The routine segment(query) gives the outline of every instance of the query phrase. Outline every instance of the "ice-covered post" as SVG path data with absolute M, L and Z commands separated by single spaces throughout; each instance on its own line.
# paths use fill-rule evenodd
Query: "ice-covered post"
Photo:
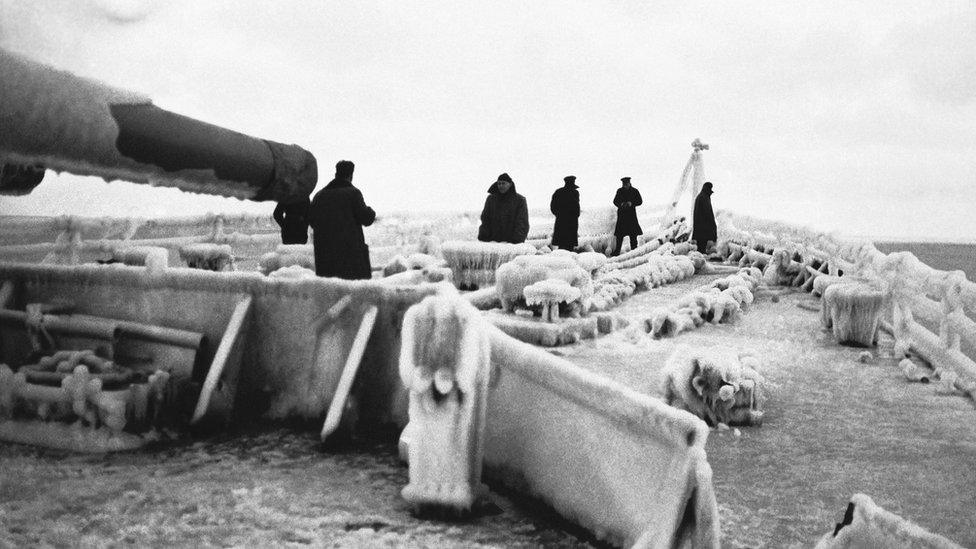
M 580 289 L 572 286 L 567 281 L 560 279 L 548 279 L 531 284 L 523 289 L 523 294 L 527 305 L 542 305 L 541 317 L 544 322 L 557 322 L 559 318 L 559 303 L 568 303 L 579 300 L 582 296 Z
M 468 512 L 484 489 L 480 481 L 482 467 L 487 388 L 490 364 L 490 346 L 485 324 L 478 311 L 457 294 L 442 294 L 428 297 L 407 311 L 403 321 L 400 367 L 401 378 L 409 390 L 409 422 L 401 439 L 407 447 L 409 467 L 409 483 L 402 491 L 402 496 L 416 509 L 437 508 L 455 513 Z
M 216 243 L 218 242 L 222 242 L 222 238 L 224 233 L 224 219 L 222 215 L 218 215 L 214 218 L 211 237 L 211 241 Z
M 882 272 L 887 281 L 889 286 L 892 314 L 892 329 L 895 340 L 895 353 L 899 359 L 904 358 L 911 345 L 910 327 L 914 321 L 913 315 L 909 303 L 909 299 L 912 293 L 908 287 L 906 267 L 900 259 L 895 264 L 887 266 Z
M 948 274 L 941 287 L 942 293 L 941 300 L 942 316 L 940 320 L 940 342 L 944 349 L 951 351 L 958 351 L 960 347 L 960 335 L 953 327 L 953 318 L 963 314 L 961 301 L 962 291 L 962 282 L 966 280 L 965 275 L 957 271 Z

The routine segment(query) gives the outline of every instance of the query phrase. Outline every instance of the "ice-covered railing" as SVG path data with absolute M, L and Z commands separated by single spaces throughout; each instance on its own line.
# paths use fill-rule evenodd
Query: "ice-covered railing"
M 171 264 L 177 264 L 179 246 L 200 243 L 227 244 L 232 245 L 236 263 L 244 268 L 255 268 L 260 257 L 275 250 L 280 243 L 279 229 L 268 214 L 209 214 L 205 215 L 153 219 L 70 216 L 44 217 L 0 217 L 0 261 L 71 264 L 102 259 L 118 248 L 132 245 L 165 247 L 171 251 Z M 381 266 L 397 255 L 417 253 L 435 253 L 442 241 L 475 241 L 480 220 L 477 212 L 435 213 L 381 212 L 379 220 L 364 231 L 374 265 Z M 616 214 L 613 208 L 585 209 L 580 221 L 580 244 L 590 244 L 601 251 L 612 243 L 612 232 Z M 531 210 L 530 242 L 538 246 L 549 244 L 554 216 L 544 210 Z M 645 227 L 654 227 L 657 221 L 647 207 L 640 220 Z
M 177 264 L 180 246 L 203 243 L 231 245 L 238 260 L 253 260 L 281 243 L 278 229 L 269 216 L 250 214 L 208 214 L 204 215 L 154 219 L 69 216 L 47 217 L 0 217 L 0 259 L 7 261 L 38 263 L 73 264 L 99 259 L 125 248 L 136 246 L 154 246 L 166 248 L 171 252 L 171 264 Z
M 893 333 L 898 351 L 912 349 L 935 368 L 943 370 L 941 377 L 947 384 L 976 398 L 976 316 L 976 284 L 968 280 L 962 271 L 941 271 L 931 268 L 909 252 L 882 253 L 870 242 L 843 238 L 839 236 L 781 222 L 766 221 L 723 211 L 717 216 L 720 240 L 733 241 L 748 247 L 755 253 L 771 253 L 774 248 L 782 248 L 803 256 L 812 255 L 828 263 L 831 274 L 843 273 L 878 280 L 883 286 L 890 302 L 882 323 Z
M 418 246 L 426 246 L 432 242 L 461 241 L 476 240 L 480 221 L 480 213 L 475 211 L 453 213 L 381 212 L 376 223 L 364 229 L 367 243 L 375 247 L 402 247 L 401 254 L 414 252 Z M 578 232 L 582 246 L 584 241 L 612 235 L 616 218 L 616 209 L 611 207 L 584 208 L 579 221 Z M 546 209 L 529 209 L 530 228 L 527 241 L 537 246 L 550 244 L 555 217 Z M 666 206 L 662 204 L 639 207 L 639 221 L 645 229 L 656 227 Z

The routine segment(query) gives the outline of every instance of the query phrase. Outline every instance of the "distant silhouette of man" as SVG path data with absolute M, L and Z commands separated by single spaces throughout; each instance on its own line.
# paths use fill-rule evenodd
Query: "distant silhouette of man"
M 631 251 L 637 247 L 637 235 L 643 234 L 637 218 L 636 207 L 642 205 L 642 198 L 638 190 L 631 185 L 630 176 L 621 178 L 622 185 L 616 192 L 613 203 L 617 208 L 617 219 L 614 232 L 616 239 L 616 244 L 612 256 L 620 255 L 624 236 L 629 236 Z
M 714 245 L 717 241 L 717 228 L 710 197 L 713 193 L 713 184 L 710 182 L 706 182 L 695 200 L 695 204 L 693 210 L 693 224 L 692 237 L 696 242 L 698 251 L 704 254 L 709 247 L 708 244 L 710 242 Z
M 372 275 L 368 248 L 365 242 L 362 227 L 371 225 L 376 217 L 375 211 L 366 205 L 360 190 L 351 184 L 355 165 L 350 161 L 344 160 L 337 163 L 335 178 L 314 196 L 309 209 L 309 222 L 312 227 L 316 274 L 325 277 L 336 277 L 348 279 L 369 279 Z
M 556 190 L 552 196 L 550 206 L 551 213 L 555 215 L 555 220 L 552 238 L 553 247 L 572 251 L 578 246 L 578 221 L 580 214 L 580 198 L 575 176 L 565 176 L 564 181 L 564 186 Z
M 282 244 L 306 244 L 308 240 L 308 213 L 310 205 L 310 199 L 306 196 L 304 199 L 290 204 L 278 203 L 273 213 L 273 217 L 281 229 Z
M 516 192 L 514 182 L 507 173 L 502 173 L 488 189 L 489 195 L 486 199 L 481 216 L 481 223 L 478 234 L 478 241 L 495 242 L 523 243 L 528 235 L 529 227 L 526 198 Z

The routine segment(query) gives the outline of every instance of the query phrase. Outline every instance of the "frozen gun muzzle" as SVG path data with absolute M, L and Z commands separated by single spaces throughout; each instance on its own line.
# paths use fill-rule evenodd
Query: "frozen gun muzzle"
M 317 165 L 314 155 L 297 145 L 287 145 L 253 137 L 161 109 L 144 96 L 51 68 L 0 50 L 0 135 L 0 194 L 28 194 L 43 180 L 44 168 L 145 184 L 176 187 L 184 191 L 225 196 L 257 201 L 271 200 L 287 203 L 305 199 L 317 184 Z

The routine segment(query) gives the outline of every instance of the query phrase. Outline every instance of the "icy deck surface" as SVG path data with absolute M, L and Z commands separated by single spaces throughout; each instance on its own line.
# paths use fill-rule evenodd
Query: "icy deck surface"
M 587 535 L 534 502 L 516 501 L 494 492 L 483 514 L 466 521 L 423 520 L 413 517 L 398 491 L 407 484 L 407 469 L 397 459 L 395 445 L 362 443 L 329 450 L 322 447 L 314 430 L 277 429 L 227 435 L 216 439 L 100 456 L 75 454 L 0 443 L 0 547 L 103 547 L 107 546 L 164 547 L 586 547 L 590 544 L 572 533 Z
M 655 340 L 643 334 L 636 324 L 654 307 L 665 305 L 715 277 L 698 276 L 683 282 L 635 294 L 615 310 L 634 321 L 633 328 L 552 351 L 578 365 L 606 375 L 648 394 L 659 396 L 660 370 L 670 351 L 680 342 L 702 347 L 725 346 L 756 350 L 764 362 L 762 373 L 772 388 L 763 426 L 742 428 L 738 438 L 730 431 L 711 431 L 706 448 L 719 505 L 724 547 L 810 547 L 841 518 L 852 493 L 864 492 L 886 509 L 967 547 L 976 547 L 976 406 L 964 397 L 936 395 L 933 385 L 906 382 L 893 356 L 891 337 L 883 333 L 874 364 L 860 364 L 857 358 L 862 349 L 837 345 L 820 327 L 819 313 L 800 307 L 800 302 L 816 307 L 819 301 L 806 293 L 791 293 L 774 304 L 768 295 L 759 297 L 736 325 L 707 325 L 674 338 Z

